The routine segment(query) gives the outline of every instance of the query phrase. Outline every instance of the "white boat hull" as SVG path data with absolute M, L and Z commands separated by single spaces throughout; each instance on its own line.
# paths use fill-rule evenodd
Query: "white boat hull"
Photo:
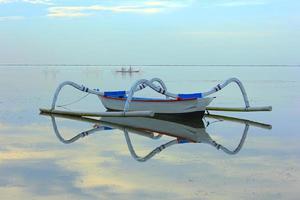
M 128 111 L 152 111 L 155 113 L 169 114 L 184 113 L 189 113 L 194 112 L 205 111 L 206 108 L 213 99 L 212 97 L 207 97 L 209 98 L 190 99 L 178 100 L 167 100 L 169 99 L 164 100 L 138 99 L 133 99 L 130 104 L 129 107 Z M 99 95 L 99 97 L 105 108 L 111 110 L 123 110 L 126 100 L 125 98 L 120 98 L 108 97 Z

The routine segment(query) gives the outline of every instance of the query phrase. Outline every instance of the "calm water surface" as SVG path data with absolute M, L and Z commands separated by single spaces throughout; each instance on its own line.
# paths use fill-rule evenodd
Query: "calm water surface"
M 140 67 L 141 72 L 130 76 L 116 73 L 117 67 L 0 67 L 0 199 L 299 199 L 300 171 L 299 121 L 300 107 L 300 68 L 292 67 Z M 58 84 L 66 80 L 105 90 L 117 90 L 128 89 L 135 80 L 143 78 L 149 79 L 157 76 L 163 79 L 170 91 L 183 93 L 204 91 L 230 77 L 237 77 L 242 80 L 248 93 L 250 104 L 258 106 L 273 105 L 273 111 L 260 113 L 215 113 L 259 122 L 272 125 L 272 130 L 249 126 L 243 147 L 233 155 L 204 142 L 208 137 L 229 150 L 237 148 L 245 130 L 245 124 L 207 118 L 203 121 L 204 126 L 197 129 L 205 135 L 202 143 L 176 144 L 165 149 L 144 162 L 137 161 L 129 152 L 122 127 L 104 131 L 99 131 L 68 144 L 63 143 L 54 133 L 51 118 L 39 115 L 39 107 L 50 107 L 52 96 Z M 132 133 L 129 133 L 132 145 L 137 155 L 144 156 L 157 147 L 174 139 L 174 137 L 164 135 L 155 139 Z M 71 138 L 84 131 L 95 128 L 94 123 L 59 118 L 55 118 L 60 134 L 65 138 Z M 231 85 L 217 94 L 212 106 L 242 106 L 243 102 L 237 86 Z M 78 103 L 68 106 L 67 109 L 92 111 L 105 109 L 96 97 L 89 95 Z M 64 89 L 57 104 L 67 104 L 85 95 L 69 87 Z M 148 90 L 144 90 L 139 95 L 157 95 Z M 203 123 L 199 119 L 199 126 Z

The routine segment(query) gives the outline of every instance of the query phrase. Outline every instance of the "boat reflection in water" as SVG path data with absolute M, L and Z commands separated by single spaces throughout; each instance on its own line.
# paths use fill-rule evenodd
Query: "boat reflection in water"
M 240 151 L 244 143 L 250 126 L 254 126 L 266 129 L 270 129 L 273 127 L 267 124 L 241 119 L 218 115 L 206 114 L 203 119 L 216 119 L 222 121 L 230 121 L 244 124 L 244 129 L 239 143 L 235 149 L 231 150 L 213 140 L 206 131 L 206 127 L 209 126 L 209 123 L 204 124 L 204 121 L 200 118 L 185 118 L 173 116 L 156 116 L 155 118 L 139 117 L 103 117 L 99 120 L 85 117 L 79 117 L 67 115 L 48 115 L 51 117 L 54 131 L 60 141 L 66 144 L 72 143 L 81 138 L 97 132 L 114 129 L 118 129 L 124 132 L 125 138 L 130 152 L 133 158 L 138 161 L 143 162 L 148 160 L 164 149 L 176 144 L 193 143 L 204 143 L 212 146 L 219 150 L 223 151 L 227 154 L 235 154 Z M 175 138 L 164 144 L 157 147 L 145 156 L 138 156 L 135 151 L 130 138 L 129 133 L 138 134 L 153 139 L 160 139 L 164 134 Z M 95 124 L 94 128 L 80 133 L 69 139 L 63 138 L 58 129 L 55 118 L 59 117 L 91 123 Z

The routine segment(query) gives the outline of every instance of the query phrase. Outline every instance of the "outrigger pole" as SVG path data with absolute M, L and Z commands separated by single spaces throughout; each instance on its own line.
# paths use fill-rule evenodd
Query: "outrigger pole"
M 82 117 L 154 117 L 154 115 L 155 113 L 151 111 L 136 111 L 118 112 L 92 112 L 66 111 L 56 110 L 40 108 L 41 115 L 42 114 L 51 114 L 70 115 Z
M 206 110 L 211 111 L 223 111 L 227 112 L 225 111 L 232 112 L 250 112 L 267 111 L 272 111 L 272 106 L 264 106 L 260 107 L 206 107 Z

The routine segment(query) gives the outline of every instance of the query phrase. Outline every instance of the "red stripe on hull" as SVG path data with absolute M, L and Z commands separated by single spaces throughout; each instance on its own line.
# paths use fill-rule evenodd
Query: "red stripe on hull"
M 164 99 L 166 100 L 162 99 L 161 100 L 159 99 L 151 99 L 153 100 L 149 99 L 150 100 L 144 99 L 133 99 L 130 101 L 141 102 L 170 102 L 185 101 L 192 101 L 197 99 L 182 99 L 178 98 L 176 99 Z M 103 98 L 112 99 L 114 100 L 125 101 L 128 99 L 124 98 L 119 98 L 107 96 L 100 96 Z

